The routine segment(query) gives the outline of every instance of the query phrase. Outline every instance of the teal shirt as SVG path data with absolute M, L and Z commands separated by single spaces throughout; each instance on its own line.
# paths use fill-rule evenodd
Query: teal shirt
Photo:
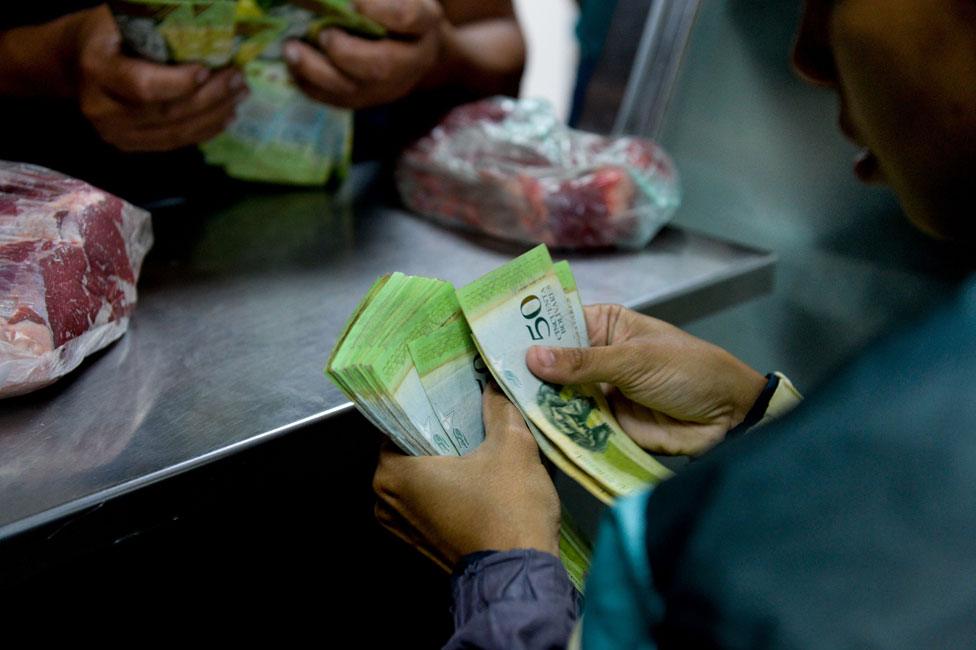
M 953 301 L 898 333 L 878 341 L 784 419 L 721 445 L 653 490 L 619 502 L 602 526 L 587 587 L 582 627 L 583 649 L 624 648 L 976 648 L 976 281 L 962 286 Z
M 627 648 L 637 650 L 650 650 L 657 647 L 648 633 L 653 621 L 661 619 L 663 604 L 658 594 L 653 590 L 645 538 L 645 515 L 650 494 L 649 490 L 621 500 L 608 513 L 601 527 L 587 584 L 587 598 L 582 628 L 583 647 L 590 649 Z

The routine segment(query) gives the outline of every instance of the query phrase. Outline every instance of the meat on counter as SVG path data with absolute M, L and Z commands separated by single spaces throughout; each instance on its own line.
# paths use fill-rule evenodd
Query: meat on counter
M 610 138 L 571 129 L 560 122 L 546 102 L 498 97 L 455 108 L 432 132 L 407 149 L 397 166 L 397 182 L 401 197 L 410 210 L 443 222 L 500 238 L 526 243 L 544 243 L 553 247 L 579 249 L 615 246 L 629 248 L 642 248 L 672 216 L 680 202 L 680 186 L 674 165 L 662 148 L 648 140 L 630 137 Z
M 0 398 L 20 394 L 45 386 L 76 368 L 86 356 L 110 344 L 125 333 L 136 299 L 136 284 L 143 259 L 153 242 L 149 214 L 84 182 L 41 167 L 0 161 Z

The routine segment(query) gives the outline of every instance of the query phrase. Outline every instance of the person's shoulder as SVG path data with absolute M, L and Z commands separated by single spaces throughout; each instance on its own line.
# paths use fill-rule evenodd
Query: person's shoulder
M 971 350 L 976 347 L 976 296 L 976 273 L 961 284 L 945 301 L 901 327 L 894 328 L 890 335 L 884 337 L 866 351 L 865 359 L 872 361 L 880 355 L 886 355 L 896 351 L 906 353 L 911 360 L 917 357 L 923 362 L 938 362 L 941 358 L 931 356 L 931 350 L 942 348 L 952 345 L 961 350 Z M 958 357 L 959 360 L 973 360 L 967 357 Z
M 976 399 L 972 399 L 972 378 L 976 372 L 976 283 L 968 283 L 946 303 L 878 340 L 780 421 L 721 446 L 654 490 L 648 504 L 645 537 L 655 588 L 668 603 L 658 636 L 687 643 L 705 634 L 709 645 L 754 645 L 919 647 L 938 637 L 972 639 L 976 632 L 969 616 L 952 620 L 953 612 L 971 611 L 976 592 L 971 576 L 976 566 L 976 492 Z
M 908 432 L 936 419 L 950 418 L 976 424 L 976 400 L 971 399 L 971 379 L 976 373 L 976 279 L 965 283 L 944 303 L 878 340 L 822 388 L 823 395 L 814 408 L 827 408 L 863 418 L 866 422 Z

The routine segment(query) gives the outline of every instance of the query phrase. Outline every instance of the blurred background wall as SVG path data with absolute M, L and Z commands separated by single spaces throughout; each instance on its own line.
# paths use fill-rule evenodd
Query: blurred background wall
M 789 54 L 802 3 L 798 0 L 703 0 L 659 138 L 681 170 L 685 194 L 674 224 L 777 252 L 780 258 L 775 291 L 769 296 L 685 325 L 693 333 L 721 345 L 762 371 L 782 370 L 807 390 L 826 378 L 838 364 L 886 330 L 944 298 L 960 275 L 954 254 L 911 228 L 888 189 L 863 187 L 852 175 L 853 148 L 837 129 L 837 99 L 832 91 L 806 86 L 790 69 Z M 581 104 L 580 127 L 606 133 L 612 129 L 651 2 L 644 0 L 619 0 L 610 23 L 609 33 Z M 548 66 L 550 78 L 564 74 L 565 57 L 545 48 L 557 48 L 558 39 L 546 40 L 542 6 L 556 0 L 522 0 L 522 4 L 539 3 L 539 13 L 525 12 L 532 54 L 530 69 Z M 525 92 L 536 89 L 529 76 Z
M 546 98 L 553 104 L 558 114 L 565 119 L 569 118 L 573 90 L 576 78 L 579 48 L 574 32 L 579 15 L 579 8 L 574 0 L 515 0 L 514 4 L 526 39 L 528 50 L 527 62 L 521 86 L 521 97 Z

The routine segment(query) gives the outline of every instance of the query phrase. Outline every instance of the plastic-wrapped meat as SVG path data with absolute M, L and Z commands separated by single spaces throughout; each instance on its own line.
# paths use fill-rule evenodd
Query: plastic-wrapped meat
M 38 166 L 0 161 L 0 398 L 25 393 L 51 383 L 78 366 L 85 357 L 119 338 L 127 330 L 128 318 L 136 302 L 136 283 L 143 258 L 153 242 L 149 214 L 85 183 Z
M 414 212 L 504 239 L 568 248 L 620 247 L 635 248 L 644 246 L 672 216 L 680 202 L 680 184 L 672 162 L 660 147 L 649 141 L 630 137 L 610 138 L 570 129 L 558 120 L 547 103 L 535 100 L 518 100 L 498 97 L 459 107 L 450 113 L 439 126 L 403 153 L 397 168 L 397 184 L 404 203 Z

